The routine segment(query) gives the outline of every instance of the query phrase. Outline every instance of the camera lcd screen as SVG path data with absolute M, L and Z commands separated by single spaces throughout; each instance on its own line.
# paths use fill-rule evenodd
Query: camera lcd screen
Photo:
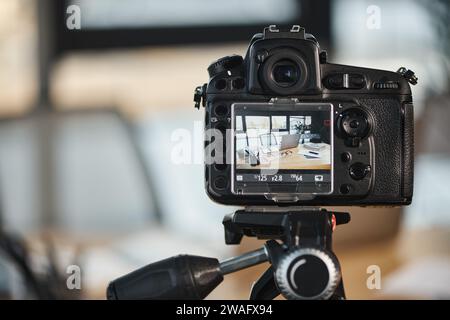
M 300 103 L 283 105 L 266 103 L 235 103 L 232 107 L 232 127 L 233 135 L 232 192 L 236 194 L 259 194 L 274 193 L 311 194 L 327 194 L 332 192 L 333 164 L 333 137 L 332 133 L 333 123 L 333 108 L 332 104 L 316 103 Z

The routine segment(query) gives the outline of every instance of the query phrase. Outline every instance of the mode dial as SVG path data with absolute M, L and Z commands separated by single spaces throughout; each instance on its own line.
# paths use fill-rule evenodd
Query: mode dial
M 210 78 L 211 78 L 216 75 L 226 71 L 228 71 L 235 68 L 243 63 L 243 59 L 242 56 L 236 55 L 230 55 L 232 56 L 228 56 L 221 58 L 214 62 L 209 65 L 208 70 L 207 68 Z

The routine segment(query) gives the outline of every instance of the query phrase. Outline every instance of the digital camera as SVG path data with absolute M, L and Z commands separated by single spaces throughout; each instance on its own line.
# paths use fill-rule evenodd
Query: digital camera
M 328 63 L 326 52 L 321 50 L 316 38 L 297 25 L 285 30 L 270 25 L 263 33 L 253 36 L 245 57 L 235 55 L 224 57 L 208 66 L 209 83 L 196 88 L 194 99 L 196 107 L 205 106 L 205 173 L 206 191 L 210 198 L 218 203 L 234 205 L 302 205 L 410 205 L 413 193 L 413 108 L 410 84 L 417 84 L 417 78 L 412 71 L 402 67 L 396 72 Z

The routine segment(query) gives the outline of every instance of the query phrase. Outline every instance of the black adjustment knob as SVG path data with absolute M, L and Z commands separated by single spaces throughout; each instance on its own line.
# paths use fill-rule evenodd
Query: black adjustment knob
M 349 169 L 349 173 L 352 179 L 357 180 L 361 180 L 367 176 L 370 173 L 371 169 L 370 165 L 361 163 L 362 162 L 358 162 L 353 164 L 352 164 Z
M 211 78 L 216 75 L 226 71 L 228 71 L 235 68 L 243 63 L 243 59 L 242 56 L 236 55 L 230 55 L 232 56 L 227 56 L 219 59 L 215 62 L 211 63 L 207 70 L 208 70 L 208 73 Z
M 344 137 L 351 138 L 358 138 L 362 139 L 369 133 L 370 127 L 369 121 L 367 115 L 363 110 L 355 108 L 344 110 L 340 115 L 338 119 L 337 124 L 339 130 Z
M 333 253 L 315 248 L 303 248 L 295 250 L 283 257 L 278 266 L 275 273 L 275 277 L 276 283 L 282 295 L 288 299 L 301 299 L 305 300 L 314 299 L 327 299 L 331 297 L 335 291 L 340 281 L 341 277 L 340 269 L 338 261 Z

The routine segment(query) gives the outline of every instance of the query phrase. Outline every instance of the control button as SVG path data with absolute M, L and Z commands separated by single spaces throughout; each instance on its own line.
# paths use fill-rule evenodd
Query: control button
M 214 184 L 217 189 L 225 189 L 227 186 L 227 181 L 224 176 L 219 176 L 214 180 Z
M 369 130 L 369 123 L 368 118 L 364 111 L 360 109 L 352 108 L 353 109 L 348 109 L 342 112 L 339 116 L 337 123 L 338 128 L 345 137 L 352 138 L 364 138 L 368 134 Z
M 345 152 L 341 154 L 341 161 L 343 162 L 347 162 L 351 161 L 351 157 L 352 158 L 350 153 L 349 152 Z
M 349 173 L 352 179 L 357 180 L 361 180 L 367 176 L 371 169 L 370 165 L 364 164 L 360 162 L 358 162 L 354 164 L 349 168 Z
M 352 188 L 353 187 L 349 184 L 344 184 L 340 186 L 340 193 L 343 194 L 349 194 L 351 192 Z
M 244 88 L 245 84 L 245 82 L 243 78 L 237 78 L 232 81 L 232 83 L 233 89 L 237 89 L 239 90 Z
M 225 79 L 221 78 L 222 79 L 217 79 L 216 78 L 215 83 L 214 85 L 217 90 L 224 90 L 227 86 L 227 81 Z
M 222 117 L 227 115 L 229 110 L 227 106 L 223 104 L 219 104 L 214 107 L 214 112 L 218 117 Z

